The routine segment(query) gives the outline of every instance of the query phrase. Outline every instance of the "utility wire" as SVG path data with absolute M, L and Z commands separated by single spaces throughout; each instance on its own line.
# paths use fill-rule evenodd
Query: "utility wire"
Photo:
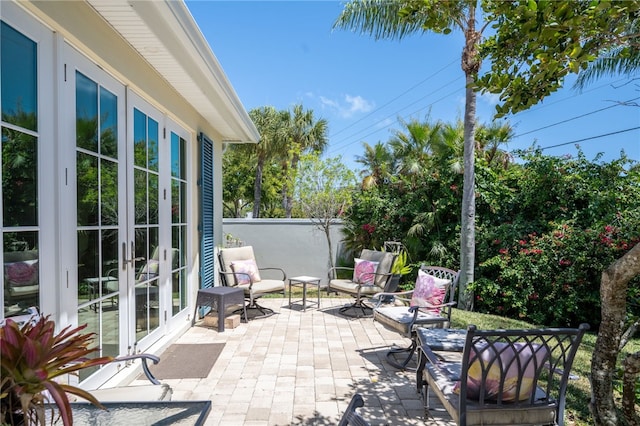
M 554 145 L 543 147 L 539 149 L 544 150 L 559 147 L 577 143 L 590 140 L 596 139 L 604 137 L 627 132 L 640 129 L 640 126 L 631 128 L 594 136 L 580 139 L 572 141 Z
M 558 125 L 562 124 L 581 118 L 615 107 L 640 99 L 640 97 L 636 97 L 638 98 L 631 99 L 627 101 L 623 101 L 622 103 L 618 103 L 593 111 L 577 116 L 573 117 L 532 130 L 514 136 L 513 139 L 532 133 Z
M 392 114 L 384 117 L 377 122 L 380 122 L 397 115 L 402 111 L 423 100 L 443 89 L 449 86 L 462 77 L 457 77 L 437 89 L 438 90 L 433 91 L 426 95 L 396 111 Z M 364 130 L 359 130 L 344 138 L 336 142 L 332 143 L 334 149 L 339 149 L 335 147 L 341 145 L 345 142 L 344 147 L 352 145 L 358 141 L 347 142 L 368 129 L 362 129 Z M 461 89 L 455 89 L 455 90 L 436 100 L 414 112 L 411 115 L 433 105 L 438 102 L 450 96 Z M 372 132 L 367 134 L 359 139 L 361 139 L 385 128 L 387 128 L 396 123 L 395 122 L 380 128 Z
M 352 127 L 356 124 L 362 121 L 376 112 L 387 106 L 406 94 L 410 92 L 417 87 L 436 76 L 438 74 L 458 61 L 457 57 L 456 59 L 441 68 L 432 74 L 395 97 L 381 106 L 375 109 L 349 125 L 339 130 L 330 137 L 334 137 L 339 134 Z

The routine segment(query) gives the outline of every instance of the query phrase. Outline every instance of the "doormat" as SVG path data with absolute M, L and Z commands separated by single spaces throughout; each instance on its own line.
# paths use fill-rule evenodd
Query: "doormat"
M 159 363 L 155 365 L 149 363 L 149 368 L 153 375 L 158 379 L 206 378 L 214 365 L 225 345 L 224 343 L 215 343 L 211 344 L 174 344 L 170 346 L 161 354 Z

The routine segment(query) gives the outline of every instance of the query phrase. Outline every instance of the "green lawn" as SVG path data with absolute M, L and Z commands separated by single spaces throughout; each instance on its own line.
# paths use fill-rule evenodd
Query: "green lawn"
M 566 424 L 580 426 L 593 425 L 588 406 L 591 396 L 589 378 L 591 367 L 591 356 L 594 350 L 597 335 L 592 332 L 587 332 L 584 337 L 573 364 L 572 373 L 579 376 L 578 380 L 571 380 L 568 385 L 565 415 Z M 454 309 L 452 316 L 452 328 L 466 328 L 468 324 L 473 324 L 482 329 L 515 328 L 531 328 L 535 326 L 522 321 L 513 320 L 494 315 L 482 314 Z M 634 353 L 640 350 L 640 339 L 635 338 L 625 348 L 626 353 Z

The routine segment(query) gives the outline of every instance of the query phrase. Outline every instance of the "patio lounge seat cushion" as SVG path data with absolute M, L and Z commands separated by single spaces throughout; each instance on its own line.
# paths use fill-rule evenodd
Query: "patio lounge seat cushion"
M 443 267 L 422 265 L 418 273 L 414 290 L 390 293 L 384 292 L 378 294 L 373 298 L 378 301 L 373 311 L 374 321 L 381 323 L 384 327 L 411 339 L 411 344 L 404 348 L 392 348 L 387 354 L 387 359 L 390 364 L 400 369 L 405 369 L 413 357 L 417 346 L 416 327 L 447 327 L 451 321 L 451 308 L 456 305 L 455 298 L 456 290 L 459 279 L 459 272 Z M 387 303 L 390 299 L 394 303 Z M 403 357 L 400 361 L 398 357 Z
M 373 285 L 362 285 L 354 282 L 350 279 L 335 279 L 331 281 L 331 289 L 342 292 L 352 294 L 359 294 L 363 296 L 372 296 L 380 292 L 381 288 Z
M 282 268 L 274 267 L 259 267 L 252 246 L 244 246 L 221 249 L 218 254 L 220 280 L 223 285 L 231 287 L 236 286 L 242 289 L 245 297 L 249 302 L 245 309 L 256 309 L 265 316 L 273 314 L 273 310 L 265 308 L 257 303 L 257 300 L 264 295 L 278 293 L 284 294 L 285 288 L 286 273 Z
M 331 267 L 328 273 L 328 291 L 348 294 L 356 299 L 354 303 L 341 307 L 339 312 L 348 316 L 370 316 L 372 308 L 364 303 L 366 299 L 370 299 L 373 295 L 385 291 L 394 291 L 391 269 L 397 257 L 395 253 L 363 249 L 359 257 L 354 259 L 355 267 Z M 340 278 L 339 273 L 344 277 L 348 272 L 351 278 Z
M 270 293 L 279 292 L 283 291 L 283 280 L 264 279 L 257 282 L 253 282 L 251 287 L 249 283 L 245 284 L 240 284 L 236 287 L 242 288 L 246 296 L 249 297 L 252 291 L 256 294 Z
M 577 349 L 588 326 L 582 323 L 578 329 L 565 328 L 495 330 L 479 330 L 471 324 L 467 329 L 462 356 L 452 360 L 445 360 L 434 353 L 428 345 L 422 346 L 420 360 L 416 378 L 428 411 L 431 392 L 435 394 L 457 425 L 563 425 L 566 385 Z

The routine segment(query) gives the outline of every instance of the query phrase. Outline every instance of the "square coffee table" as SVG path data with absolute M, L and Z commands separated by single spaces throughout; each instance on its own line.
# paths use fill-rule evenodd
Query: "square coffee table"
M 320 306 L 320 292 L 321 278 L 314 277 L 308 276 L 298 276 L 296 277 L 289 278 L 289 306 L 291 307 L 293 303 L 302 301 L 303 312 L 304 310 L 306 313 L 307 303 L 306 296 L 307 288 L 307 284 L 315 284 L 317 287 L 317 302 L 309 302 L 310 305 L 316 305 L 318 309 Z M 303 290 L 303 295 L 302 299 L 292 301 L 292 287 L 299 287 L 301 286 Z

